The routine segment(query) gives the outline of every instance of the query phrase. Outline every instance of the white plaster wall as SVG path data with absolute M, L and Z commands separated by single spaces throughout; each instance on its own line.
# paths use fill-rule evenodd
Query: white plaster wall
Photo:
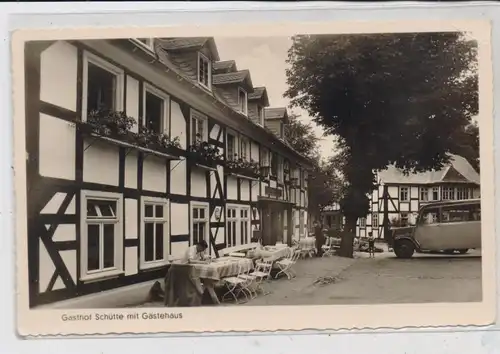
M 57 41 L 41 53 L 40 80 L 40 100 L 65 108 L 69 110 L 76 111 L 77 95 L 77 48 L 67 42 L 61 41 Z
M 126 112 L 128 116 L 133 118 L 136 120 L 136 124 L 134 126 L 130 131 L 138 132 L 138 120 L 140 115 L 139 112 L 139 82 L 134 78 L 130 76 L 127 76 L 126 81 L 127 85 L 126 94 L 127 94 L 126 99 Z
M 144 190 L 160 192 L 166 193 L 167 180 L 166 163 L 167 163 L 165 159 L 153 156 L 154 155 L 147 155 L 143 162 L 143 188 Z
M 410 189 L 410 198 L 419 198 L 419 188 L 415 186 L 411 186 Z
M 237 200 L 237 178 L 230 176 L 228 176 L 227 179 L 227 199 Z
M 125 250 L 125 276 L 137 274 L 138 272 L 138 248 L 135 246 L 131 247 L 126 247 Z
M 261 161 L 260 160 L 260 152 L 259 145 L 254 142 L 251 142 L 251 159 L 252 159 L 257 162 Z
M 186 149 L 187 145 L 186 121 L 178 103 L 172 100 L 171 99 L 170 107 L 171 111 L 170 120 L 170 127 L 171 131 L 170 133 L 172 138 L 179 137 L 181 146 L 182 149 Z
M 118 186 L 119 181 L 119 150 L 117 146 L 107 143 L 89 139 L 85 139 L 84 144 L 84 149 L 87 148 L 84 153 L 83 170 L 83 178 L 84 182 L 100 183 L 101 184 Z
M 39 280 L 40 292 L 45 292 L 51 278 L 55 270 L 55 267 L 45 247 L 45 246 L 41 240 L 39 240 Z
M 418 211 L 419 206 L 419 202 L 415 200 L 412 200 L 411 203 L 411 210 L 414 211 Z
M 57 226 L 57 227 L 52 238 L 54 242 L 55 241 L 75 241 L 76 239 L 76 225 L 74 224 L 61 224 Z M 47 229 L 50 225 L 46 225 Z
M 400 206 L 399 207 L 401 212 L 408 212 L 409 210 L 409 206 L 410 206 L 408 202 L 400 202 Z M 397 206 L 397 201 L 395 201 L 395 202 Z
M 277 184 L 277 182 L 273 180 L 270 180 L 269 185 L 271 188 L 276 188 Z
M 186 195 L 186 160 L 181 160 L 177 161 L 170 161 L 170 190 L 172 194 Z
M 379 204 L 372 204 L 371 207 L 371 211 L 374 212 L 378 212 L 379 210 L 378 211 L 379 207 Z
M 137 183 L 138 169 L 138 154 L 134 151 L 130 151 L 127 155 L 125 161 L 125 170 L 124 183 L 126 188 L 132 188 L 136 189 L 138 185 Z
M 191 195 L 197 197 L 206 197 L 207 195 L 206 177 L 206 173 L 205 170 L 196 167 L 191 170 Z
M 212 233 L 215 237 L 215 244 L 225 243 L 225 228 L 223 227 L 219 227 L 217 235 L 216 236 L 217 228 L 215 227 L 213 228 L 212 229 Z M 238 239 L 237 242 L 239 241 Z
M 58 210 L 63 201 L 66 196 L 66 193 L 58 192 L 57 192 L 44 207 L 40 213 L 41 214 L 53 214 L 57 213 Z
M 395 198 L 399 198 L 399 190 L 397 186 L 388 186 L 388 192 L 390 197 Z
M 75 250 L 63 250 L 65 251 L 60 251 L 60 255 L 73 281 L 76 283 L 78 277 L 77 272 L 77 251 Z
M 75 142 L 76 130 L 74 124 L 65 121 L 45 114 L 40 114 L 39 160 L 39 171 L 42 176 L 71 180 L 75 180 Z
M 125 223 L 125 239 L 138 239 L 138 216 L 137 218 L 138 212 L 138 202 L 136 199 L 126 198 L 124 199 L 125 213 L 124 221 Z
M 181 242 L 172 242 L 171 244 L 170 251 L 171 259 L 174 260 L 180 259 L 184 257 L 184 254 L 189 246 L 189 242 L 188 241 L 185 241 Z
M 378 191 L 376 190 L 375 189 L 372 193 L 372 200 L 373 202 L 377 202 L 378 200 Z
M 250 199 L 250 185 L 251 181 L 247 180 L 242 180 L 240 184 L 240 196 L 242 201 L 249 201 Z
M 259 193 L 259 186 L 260 182 L 253 182 L 251 186 L 252 186 L 251 189 L 252 197 L 252 201 L 256 201 L 258 199 Z
M 188 219 L 189 206 L 188 204 L 174 203 L 170 202 L 170 235 L 184 235 L 189 234 L 189 217 Z M 173 242 L 172 247 L 178 242 Z

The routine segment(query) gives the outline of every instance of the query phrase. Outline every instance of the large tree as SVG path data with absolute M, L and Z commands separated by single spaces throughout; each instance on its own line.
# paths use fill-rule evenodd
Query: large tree
M 372 192 L 376 185 L 374 172 L 393 164 L 408 173 L 440 168 L 449 161 L 449 153 L 457 150 L 457 143 L 454 137 L 458 128 L 469 125 L 471 118 L 478 110 L 478 96 L 476 66 L 477 43 L 458 32 L 410 33 L 343 35 L 301 35 L 293 37 L 293 42 L 288 54 L 287 81 L 290 89 L 284 95 L 291 99 L 291 104 L 305 109 L 318 125 L 323 127 L 327 133 L 338 137 L 338 145 L 343 161 L 342 170 L 347 186 L 340 204 L 346 219 L 346 230 L 350 231 L 341 244 L 341 255 L 352 257 L 352 241 L 357 219 L 367 214 L 369 206 L 367 195 Z
M 316 135 L 312 126 L 310 123 L 306 123 L 300 120 L 300 116 L 294 113 L 291 113 L 288 118 L 288 122 L 284 128 L 286 141 L 298 152 L 304 156 L 316 160 L 319 158 L 319 139 Z

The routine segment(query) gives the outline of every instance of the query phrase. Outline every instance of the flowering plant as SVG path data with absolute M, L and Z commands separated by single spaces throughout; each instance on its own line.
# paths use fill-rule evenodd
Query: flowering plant
M 261 176 L 259 163 L 254 161 L 253 159 L 247 160 L 242 158 L 238 158 L 236 153 L 234 159 L 228 160 L 226 163 L 226 167 L 228 172 L 256 178 L 260 178 Z
M 159 133 L 147 128 L 143 127 L 135 137 L 138 145 L 144 147 L 149 148 L 155 150 L 163 150 L 171 148 L 175 148 L 179 149 L 181 146 L 179 137 L 171 138 L 165 133 Z
M 218 147 L 212 145 L 205 141 L 201 141 L 201 135 L 197 133 L 195 143 L 189 147 L 189 152 L 191 157 L 195 162 L 205 166 L 214 167 L 218 164 L 223 163 L 223 158 L 220 152 Z
M 135 119 L 126 115 L 125 112 L 119 111 L 115 111 L 104 109 L 94 110 L 90 112 L 87 118 L 87 123 L 95 133 L 106 136 L 112 136 L 117 137 L 127 135 L 130 130 L 136 123 Z

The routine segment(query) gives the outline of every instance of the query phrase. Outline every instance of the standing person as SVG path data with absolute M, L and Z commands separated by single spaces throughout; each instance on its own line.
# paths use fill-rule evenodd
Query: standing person
M 374 258 L 375 248 L 375 244 L 374 246 L 375 241 L 372 232 L 369 232 L 368 246 L 369 254 L 370 258 Z
M 315 224 L 314 230 L 317 253 L 317 257 L 321 257 L 323 253 L 322 247 L 325 241 L 325 238 L 323 232 L 323 227 L 320 221 L 316 221 Z

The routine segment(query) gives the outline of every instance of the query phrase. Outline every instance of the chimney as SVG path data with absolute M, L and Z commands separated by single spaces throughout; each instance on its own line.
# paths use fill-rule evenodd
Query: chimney
M 264 87 L 254 87 L 254 91 L 248 95 L 248 116 L 253 122 L 262 126 L 265 126 L 264 119 L 264 112 L 265 108 L 269 106 L 269 101 L 266 88 Z
M 272 131 L 273 133 L 281 139 L 285 139 L 285 126 L 288 122 L 288 117 L 286 108 L 281 107 L 279 108 L 266 108 L 264 112 L 265 118 L 265 127 Z

